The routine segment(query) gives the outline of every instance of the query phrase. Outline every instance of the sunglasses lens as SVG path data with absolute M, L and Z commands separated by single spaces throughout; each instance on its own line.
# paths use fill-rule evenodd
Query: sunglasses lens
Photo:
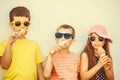
M 90 41 L 95 41 L 95 37 L 90 37 L 90 39 L 89 37 Z
M 31 24 L 28 22 L 24 22 L 25 27 L 26 26 L 29 26 Z
M 70 34 L 64 34 L 64 38 L 67 39 L 69 39 L 73 36 Z
M 20 27 L 22 23 L 20 21 L 16 21 L 15 24 L 15 26 L 19 27 L 19 25 Z M 31 24 L 27 21 L 25 21 L 23 25 L 25 26 L 29 26 Z
M 90 37 L 90 41 L 95 41 L 95 37 Z
M 90 39 L 89 37 L 90 41 L 95 41 L 96 38 L 94 37 L 90 37 Z M 99 39 L 99 41 L 104 41 L 106 39 L 102 37 L 97 38 Z
M 63 35 L 65 39 L 69 39 L 72 38 L 73 40 L 73 35 L 68 33 L 55 33 L 55 37 L 58 38 L 62 38 Z
M 62 38 L 62 34 L 60 33 L 55 33 L 55 37 L 58 38 Z
M 21 22 L 17 21 L 16 23 L 15 21 L 15 26 L 20 26 L 21 24 Z
M 99 41 L 104 41 L 104 38 L 103 37 L 99 37 Z

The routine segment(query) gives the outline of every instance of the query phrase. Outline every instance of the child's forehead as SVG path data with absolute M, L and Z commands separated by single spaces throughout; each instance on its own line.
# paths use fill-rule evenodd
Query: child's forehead
M 19 21 L 17 20 L 24 21 L 29 21 L 29 18 L 24 16 L 14 16 L 13 19 L 15 21 Z
M 91 33 L 91 36 L 98 36 L 99 38 L 99 35 L 94 32 L 95 33 Z
M 68 33 L 72 33 L 72 29 L 68 28 L 59 28 L 57 32 Z

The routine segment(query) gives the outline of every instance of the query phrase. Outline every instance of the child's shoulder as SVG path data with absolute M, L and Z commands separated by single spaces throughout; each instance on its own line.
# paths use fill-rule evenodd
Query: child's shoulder
M 8 39 L 4 40 L 1 40 L 0 43 L 1 48 L 2 47 L 6 47 L 7 43 L 8 43 Z
M 80 55 L 80 57 L 88 57 L 87 52 L 82 52 Z
M 5 44 L 8 42 L 8 39 L 7 39 L 0 41 L 0 43 Z

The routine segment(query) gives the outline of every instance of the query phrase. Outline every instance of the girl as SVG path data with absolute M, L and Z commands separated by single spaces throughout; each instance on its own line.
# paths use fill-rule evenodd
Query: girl
M 81 65 L 80 69 L 81 67 L 80 72 L 81 80 L 114 80 L 113 65 L 112 58 L 109 51 L 109 42 L 113 43 L 112 42 L 112 41 L 113 40 L 108 37 L 106 29 L 102 26 L 100 25 L 96 25 L 92 27 L 91 27 L 88 33 L 88 38 L 87 43 L 85 47 L 80 56 Z

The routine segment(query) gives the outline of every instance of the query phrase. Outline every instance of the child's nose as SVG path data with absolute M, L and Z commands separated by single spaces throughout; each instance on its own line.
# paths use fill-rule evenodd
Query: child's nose
M 20 24 L 22 25 L 19 27 L 24 28 L 25 27 L 24 24 Z
M 99 41 L 99 38 L 95 38 L 95 41 Z
M 65 38 L 63 35 L 61 39 L 64 40 Z

